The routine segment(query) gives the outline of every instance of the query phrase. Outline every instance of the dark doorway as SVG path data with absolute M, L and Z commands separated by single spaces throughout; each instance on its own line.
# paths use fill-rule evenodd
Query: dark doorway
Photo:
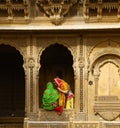
M 56 43 L 57 44 L 54 44 L 46 48 L 43 52 L 40 59 L 41 68 L 40 68 L 39 85 L 39 89 L 40 95 L 39 93 L 40 103 L 40 108 L 42 104 L 41 105 L 42 101 L 41 103 L 43 93 L 46 87 L 46 83 L 50 81 L 53 82 L 53 79 L 57 76 L 63 79 L 71 86 L 71 89 L 74 93 L 74 74 L 72 66 L 73 62 L 73 58 L 70 51 L 69 52 L 68 48 L 60 44 Z
M 25 115 L 25 79 L 24 70 L 22 66 L 23 64 L 23 58 L 20 54 L 15 48 L 8 45 L 0 45 L 0 117 L 24 117 Z

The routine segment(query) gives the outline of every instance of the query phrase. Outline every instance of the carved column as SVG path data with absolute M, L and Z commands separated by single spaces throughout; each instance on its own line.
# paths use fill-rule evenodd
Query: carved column
M 78 67 L 79 65 L 80 77 L 80 112 L 83 112 L 83 101 L 84 95 L 83 97 L 84 93 L 83 95 L 84 90 L 83 85 L 84 84 L 83 81 L 83 73 L 84 63 L 83 50 L 83 38 L 81 35 L 80 40 L 80 45 L 79 58 L 78 63 L 79 63 Z
M 33 84 L 34 86 L 33 81 L 33 70 L 35 65 L 34 60 L 33 58 L 27 58 L 26 61 L 23 66 L 25 70 L 25 77 L 26 75 L 25 80 L 25 84 L 26 82 L 25 87 L 25 107 L 26 117 L 29 118 L 30 118 L 32 113 L 33 113 L 33 101 L 34 103 L 33 99 L 34 101 L 33 96 Z
M 30 57 L 32 58 L 28 58 L 28 75 L 29 73 L 28 78 L 29 80 L 27 84 L 27 91 L 26 96 L 27 94 L 26 98 L 27 96 L 27 107 L 28 105 L 27 110 L 28 114 L 27 117 L 31 120 L 33 120 L 37 118 L 38 111 L 37 102 L 38 104 L 37 98 L 38 100 L 37 96 L 38 98 L 38 94 L 37 90 L 38 92 L 38 87 L 36 86 L 38 86 L 37 82 L 38 76 L 36 72 L 36 67 L 34 66 L 36 66 L 34 58 Z
M 29 62 L 28 60 L 29 66 L 29 70 L 30 84 L 30 113 L 34 112 L 33 111 L 33 87 L 34 89 L 33 85 L 34 87 L 33 76 L 34 71 L 35 63 L 33 58 L 29 58 Z
M 85 69 L 84 84 L 85 88 L 84 86 L 84 94 L 85 92 L 84 97 L 84 110 L 87 114 L 88 112 L 88 76 L 89 78 L 88 73 L 89 73 L 88 70 L 88 66 L 86 66 Z M 88 118 L 86 114 L 86 119 L 88 119 Z
M 28 72 L 29 74 L 28 70 L 29 68 L 27 66 L 27 62 L 25 60 L 25 64 L 24 62 L 23 66 L 25 73 L 25 115 L 27 118 L 29 111 L 29 99 L 28 101 L 29 97 L 28 99 L 29 95 L 29 77 Z
M 74 55 L 73 58 L 74 56 L 73 61 L 73 65 L 74 73 L 75 87 L 75 111 L 78 112 L 80 111 L 80 79 L 79 75 L 80 77 L 79 66 L 79 49 L 80 51 L 79 41 L 78 41 L 74 51 Z
M 35 95 L 36 103 L 35 110 L 37 113 L 38 115 L 39 111 L 39 75 L 40 63 L 37 63 L 36 68 L 36 72 L 35 70 L 36 74 L 35 72 L 36 76 L 35 74 L 35 82 L 36 80 L 35 84 L 36 82 L 35 87 Z
M 30 51 L 29 56 L 30 56 L 28 60 L 29 70 L 29 82 L 30 80 L 29 85 L 29 103 L 30 101 L 29 106 L 30 104 L 29 111 L 29 116 L 30 120 L 35 120 L 37 119 L 39 110 L 38 106 L 39 102 L 38 104 L 39 91 L 38 93 L 39 89 L 38 87 L 39 83 L 38 85 L 39 70 L 39 64 L 37 63 L 36 54 L 36 49 L 35 45 L 36 43 L 36 39 L 35 37 L 31 35 L 30 38 Z
M 75 86 L 75 108 L 76 112 L 79 112 L 80 108 L 80 86 L 79 82 L 80 84 L 79 73 L 78 62 L 75 62 L 74 60 L 73 70 L 74 68 L 74 72 Z M 77 61 L 77 60 L 76 59 L 76 61 Z

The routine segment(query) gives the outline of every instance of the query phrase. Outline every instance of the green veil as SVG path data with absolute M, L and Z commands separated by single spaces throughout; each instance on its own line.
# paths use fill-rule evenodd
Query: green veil
M 54 109 L 53 104 L 54 103 L 58 100 L 59 96 L 59 94 L 57 90 L 53 88 L 55 87 L 53 85 L 50 81 L 49 83 L 48 81 L 47 86 L 46 90 L 45 90 L 42 98 L 43 108 L 47 110 L 53 110 Z

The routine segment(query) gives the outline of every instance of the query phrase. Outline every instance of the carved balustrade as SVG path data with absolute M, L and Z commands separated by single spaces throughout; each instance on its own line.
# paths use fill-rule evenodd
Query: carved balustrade
M 26 19 L 28 19 L 29 15 L 28 6 L 28 1 L 26 0 L 0 0 L 0 17 L 1 21 L 6 19 L 7 20 L 13 20 L 15 18 L 21 18 L 19 17 Z
M 64 17 L 71 16 L 82 18 L 84 19 L 85 22 L 105 22 L 107 21 L 112 22 L 110 21 L 119 22 L 120 20 L 120 0 L 31 0 L 33 1 L 25 0 L 0 0 L 0 23 L 9 23 L 9 21 L 15 21 L 16 18 L 18 22 L 16 23 L 23 23 L 20 21 L 25 20 L 31 22 L 39 22 L 40 24 L 40 20 L 37 20 L 41 17 L 46 17 L 48 16 L 51 22 L 56 25 L 63 23 Z M 33 20 L 28 20 L 31 18 Z M 84 20 L 79 20 L 82 22 Z M 12 22 L 15 23 L 17 22 Z
M 120 0 L 86 0 L 85 3 L 85 12 L 84 10 L 85 19 L 86 23 L 88 21 L 94 22 L 97 21 L 95 22 L 102 21 L 119 21 L 120 13 Z

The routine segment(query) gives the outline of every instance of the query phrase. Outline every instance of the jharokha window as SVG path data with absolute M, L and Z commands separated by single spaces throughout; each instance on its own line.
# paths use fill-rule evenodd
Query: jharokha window
M 51 45 L 44 50 L 42 54 L 40 59 L 40 63 L 41 67 L 39 73 L 39 94 L 40 108 L 44 107 L 42 106 L 42 100 L 43 94 L 46 88 L 48 82 L 54 83 L 54 78 L 57 77 L 58 77 L 68 83 L 72 92 L 74 93 L 74 75 L 72 66 L 73 62 L 73 59 L 70 51 L 64 46 L 57 43 L 56 43 L 52 45 Z

